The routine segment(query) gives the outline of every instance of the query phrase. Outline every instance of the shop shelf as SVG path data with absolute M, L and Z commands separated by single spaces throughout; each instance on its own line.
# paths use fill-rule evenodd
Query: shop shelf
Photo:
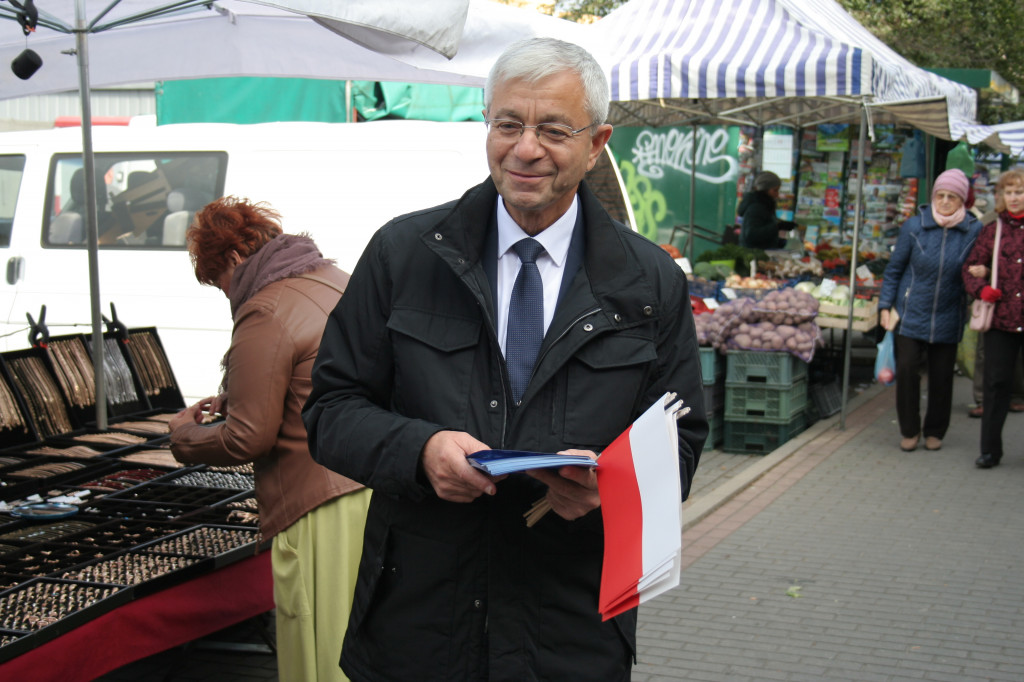
M 786 352 L 728 350 L 726 361 L 726 384 L 752 383 L 776 387 L 787 387 L 807 377 L 807 363 Z
M 805 415 L 801 414 L 789 422 L 781 423 L 746 421 L 733 421 L 725 420 L 723 450 L 728 453 L 762 455 L 769 453 L 803 431 L 806 427 Z
M 778 388 L 754 384 L 726 384 L 725 397 L 725 418 L 729 420 L 742 421 L 750 418 L 789 421 L 805 411 L 807 404 L 807 383 L 802 380 L 787 388 Z

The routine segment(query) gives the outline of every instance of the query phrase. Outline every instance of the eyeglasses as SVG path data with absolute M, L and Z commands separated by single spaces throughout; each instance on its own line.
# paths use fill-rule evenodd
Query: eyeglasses
M 526 125 L 519 121 L 504 119 L 491 119 L 486 121 L 488 129 L 509 140 L 521 137 L 526 129 L 534 129 L 539 140 L 543 143 L 551 143 L 556 144 L 565 142 L 597 124 L 593 123 L 574 131 L 569 125 L 551 122 L 534 125 Z

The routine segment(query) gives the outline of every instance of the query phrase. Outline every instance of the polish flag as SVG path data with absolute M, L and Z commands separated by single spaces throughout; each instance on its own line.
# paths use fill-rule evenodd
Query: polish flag
M 605 621 L 679 585 L 680 575 L 681 533 L 681 488 L 678 451 L 677 413 L 685 414 L 674 394 L 668 393 L 647 410 L 600 455 L 597 476 L 605 534 L 605 544 L 598 610 Z

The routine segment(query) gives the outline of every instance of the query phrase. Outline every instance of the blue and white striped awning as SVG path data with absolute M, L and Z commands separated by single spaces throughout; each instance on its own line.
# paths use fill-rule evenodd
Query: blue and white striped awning
M 915 124 L 943 137 L 959 137 L 964 126 L 975 119 L 975 95 L 971 89 L 918 68 L 879 41 L 832 0 L 632 0 L 594 25 L 599 38 L 591 45 L 600 50 L 608 71 L 616 115 L 635 123 L 666 120 L 654 111 L 655 106 L 674 108 L 676 121 L 686 118 L 767 124 L 803 125 L 859 116 L 859 104 L 866 103 L 876 109 L 878 120 L 901 114 L 886 110 L 889 105 L 917 104 Z
M 1024 121 L 1016 121 L 1002 124 L 969 126 L 966 130 L 966 138 L 969 144 L 975 145 L 983 143 L 999 151 L 1018 157 L 1024 154 Z

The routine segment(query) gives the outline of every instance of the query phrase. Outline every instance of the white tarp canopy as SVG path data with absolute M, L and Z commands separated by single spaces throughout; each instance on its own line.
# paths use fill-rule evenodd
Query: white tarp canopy
M 274 3 L 239 0 L 187 0 L 123 0 L 100 17 L 112 0 L 84 0 L 89 20 L 89 83 L 94 88 L 142 82 L 223 76 L 302 77 L 345 80 L 383 80 L 481 86 L 495 57 L 512 41 L 536 35 L 550 35 L 572 40 L 583 27 L 568 21 L 483 0 L 448 0 L 426 3 L 415 0 L 283 0 Z M 40 27 L 26 38 L 15 21 L 0 21 L 0 63 L 6 74 L 0 76 L 0 99 L 73 90 L 79 87 L 78 66 L 72 52 L 76 47 L 74 34 L 75 0 L 40 0 Z M 420 43 L 429 38 L 412 30 L 430 25 L 451 29 L 451 37 L 458 36 L 458 52 L 452 60 Z M 28 81 L 16 80 L 6 66 L 27 46 L 39 54 L 44 64 Z M 324 18 L 331 4 L 346 12 L 357 6 L 364 11 L 350 23 Z M 315 18 L 278 8 L 285 6 L 316 8 Z M 0 2 L 0 19 L 13 19 L 15 9 L 8 2 Z M 379 26 L 370 28 L 365 12 L 378 8 Z M 450 41 L 440 35 L 437 49 L 450 50 Z M 415 18 L 415 22 L 401 21 L 397 28 L 391 24 L 402 17 Z

